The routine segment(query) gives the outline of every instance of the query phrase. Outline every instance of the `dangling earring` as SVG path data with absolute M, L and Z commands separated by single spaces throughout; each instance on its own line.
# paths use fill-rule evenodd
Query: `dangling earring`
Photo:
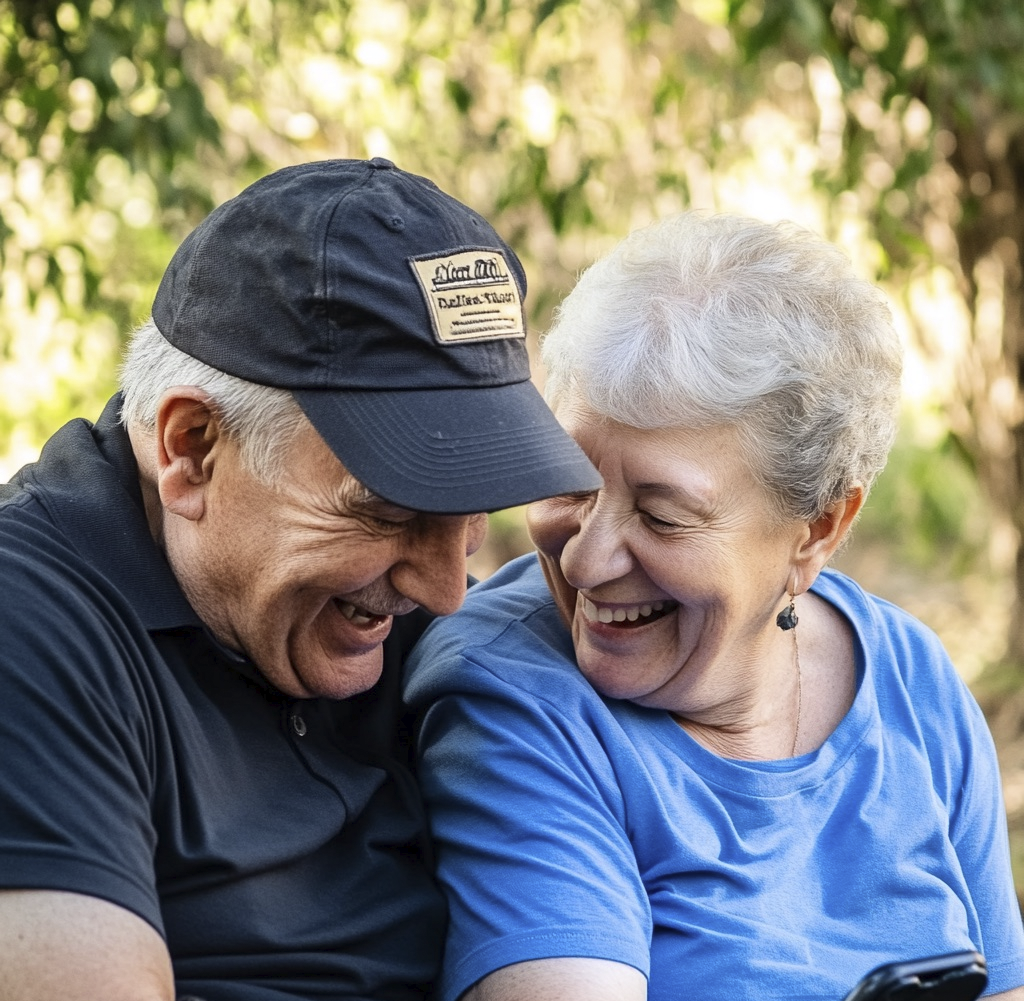
M 789 596 L 790 600 L 788 606 L 779 613 L 776 619 L 777 626 L 784 631 L 787 631 L 795 628 L 799 620 L 795 610 L 794 594 L 790 592 Z

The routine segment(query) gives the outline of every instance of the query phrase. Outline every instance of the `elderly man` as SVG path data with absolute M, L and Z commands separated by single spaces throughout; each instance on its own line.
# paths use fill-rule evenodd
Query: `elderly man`
M 274 172 L 213 212 L 179 247 L 157 292 L 152 319 L 137 332 L 128 351 L 121 388 L 95 425 L 73 420 L 0 493 L 0 998 L 98 1001 L 396 999 L 423 997 L 435 973 L 444 922 L 397 696 L 399 664 L 431 616 L 456 610 L 466 589 L 466 557 L 482 543 L 486 512 L 556 494 L 596 489 L 601 480 L 530 385 L 522 304 L 525 282 L 520 262 L 483 219 L 424 180 L 379 160 L 322 162 Z

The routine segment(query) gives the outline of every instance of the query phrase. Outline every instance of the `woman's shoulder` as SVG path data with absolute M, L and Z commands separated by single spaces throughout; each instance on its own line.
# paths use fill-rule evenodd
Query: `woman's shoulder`
M 485 580 L 471 587 L 461 610 L 432 622 L 406 662 L 406 699 L 411 702 L 455 691 L 479 691 L 501 685 L 539 692 L 551 684 L 576 688 L 582 681 L 574 661 L 571 636 L 561 620 L 535 554 L 528 554 L 510 562 Z
M 898 703 L 927 731 L 934 725 L 941 740 L 946 741 L 950 726 L 964 726 L 970 732 L 984 730 L 984 722 L 974 697 L 933 629 L 893 602 L 864 590 L 858 583 L 838 570 L 825 569 L 812 590 L 835 607 L 849 622 L 853 632 L 860 673 L 871 680 L 871 688 L 879 702 L 890 707 Z
M 952 667 L 940 639 L 933 629 L 894 602 L 867 591 L 849 576 L 831 567 L 822 571 L 811 590 L 835 607 L 849 622 L 865 656 L 883 656 L 896 658 L 904 665 L 939 662 Z
M 463 606 L 455 613 L 435 619 L 426 632 L 426 646 L 434 649 L 453 644 L 476 647 L 488 645 L 494 642 L 514 623 L 530 623 L 533 630 L 549 633 L 558 619 L 553 599 L 548 589 L 536 553 L 530 553 L 510 561 L 490 576 L 469 588 Z

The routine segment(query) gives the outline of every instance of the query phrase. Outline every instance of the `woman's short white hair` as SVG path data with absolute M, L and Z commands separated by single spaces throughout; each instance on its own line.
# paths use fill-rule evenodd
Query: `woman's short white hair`
M 238 442 L 241 462 L 248 471 L 265 483 L 274 483 L 280 474 L 286 450 L 303 428 L 311 425 L 292 395 L 286 390 L 253 383 L 218 370 L 177 349 L 164 338 L 150 318 L 134 332 L 129 342 L 121 372 L 122 407 L 121 420 L 124 425 L 152 433 L 155 429 L 157 406 L 164 393 L 174 386 L 188 385 L 203 389 L 215 402 L 226 432 Z
M 902 351 L 885 298 L 878 288 L 856 276 L 849 260 L 834 246 L 790 223 L 769 224 L 746 217 L 688 212 L 634 232 L 584 274 L 556 312 L 553 326 L 542 342 L 548 400 L 554 407 L 566 393 L 577 393 L 597 413 L 636 428 L 735 426 L 749 459 L 783 515 L 812 520 L 859 483 L 867 490 L 887 459 L 898 421 Z

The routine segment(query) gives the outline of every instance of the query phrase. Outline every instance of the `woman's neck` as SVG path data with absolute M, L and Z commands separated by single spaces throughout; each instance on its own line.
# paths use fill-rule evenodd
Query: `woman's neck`
M 743 760 L 777 760 L 811 752 L 825 742 L 850 708 L 857 688 L 853 638 L 848 622 L 832 606 L 808 592 L 799 599 L 800 622 L 794 629 L 770 634 L 763 647 L 751 656 L 747 671 L 742 673 L 750 685 L 732 687 L 701 712 L 671 714 L 678 724 L 705 748 L 724 758 Z

